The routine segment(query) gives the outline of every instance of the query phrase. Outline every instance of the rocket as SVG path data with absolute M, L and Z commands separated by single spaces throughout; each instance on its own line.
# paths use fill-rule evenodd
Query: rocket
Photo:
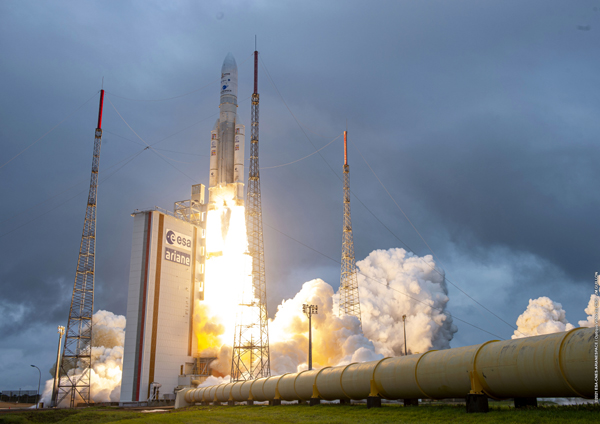
M 209 207 L 211 209 L 224 202 L 229 206 L 244 204 L 244 162 L 245 126 L 238 121 L 237 111 L 238 72 L 236 62 L 232 54 L 228 53 L 223 63 L 221 71 L 220 98 L 220 114 L 211 132 L 210 149 Z

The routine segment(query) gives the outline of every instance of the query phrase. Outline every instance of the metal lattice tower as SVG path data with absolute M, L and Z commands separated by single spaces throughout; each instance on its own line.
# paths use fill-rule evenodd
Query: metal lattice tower
M 344 131 L 344 164 L 343 173 L 344 195 L 343 199 L 344 207 L 343 224 L 342 253 L 339 316 L 348 315 L 356 316 L 361 322 L 361 316 L 359 294 L 354 252 L 353 236 L 351 220 L 350 203 L 350 190 L 349 167 L 347 157 L 347 131 Z
M 95 250 L 96 242 L 96 213 L 98 178 L 102 131 L 101 127 L 104 90 L 101 90 L 98 123 L 95 133 L 90 187 L 76 272 L 62 358 L 60 365 L 56 406 L 60 406 L 67 399 L 71 408 L 80 403 L 90 404 L 91 355 L 92 343 L 92 321 L 94 297 Z
M 260 185 L 259 164 L 259 96 L 257 89 L 258 52 L 254 51 L 254 92 L 252 96 L 251 122 L 251 141 L 249 175 L 246 205 L 246 223 L 249 251 L 252 261 L 252 280 L 253 292 L 251 298 L 242 301 L 238 312 L 234 338 L 231 373 L 231 381 L 251 380 L 270 376 L 270 359 L 268 333 L 268 324 L 265 269 Z

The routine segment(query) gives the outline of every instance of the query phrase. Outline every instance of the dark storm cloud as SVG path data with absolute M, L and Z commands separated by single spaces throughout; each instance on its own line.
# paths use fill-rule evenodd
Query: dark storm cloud
M 107 97 L 143 139 L 151 144 L 190 126 L 157 146 L 168 159 L 146 150 L 99 186 L 95 307 L 125 315 L 131 241 L 131 211 L 156 206 L 170 209 L 174 201 L 189 197 L 189 184 L 207 181 L 206 143 L 218 104 L 217 77 L 227 51 L 234 53 L 240 68 L 240 102 L 251 93 L 252 67 L 248 59 L 257 33 L 260 54 L 281 94 L 318 149 L 340 134 L 349 120 L 350 137 L 438 255 L 451 280 L 513 324 L 531 297 L 547 295 L 563 303 L 571 323 L 581 318 L 591 290 L 590 275 L 598 266 L 595 243 L 600 237 L 594 214 L 598 209 L 599 115 L 598 32 L 600 15 L 593 2 L 446 2 L 353 1 L 299 2 L 45 2 L 5 1 L 0 4 L 1 89 L 0 163 L 4 163 L 91 97 L 104 79 Z M 49 369 L 54 360 L 55 325 L 65 325 L 85 208 L 97 104 L 96 97 L 44 139 L 0 170 L 0 253 L 3 259 L 0 268 L 0 338 L 14 350 L 0 352 L 5 357 L 36 348 L 37 356 L 25 358 Z M 337 260 L 340 256 L 341 224 L 341 140 L 317 154 L 295 165 L 262 171 L 264 222 Z M 410 246 L 421 256 L 430 252 L 350 145 L 352 191 L 396 236 L 392 235 L 353 197 L 352 212 L 357 260 L 375 249 Z M 308 279 L 321 277 L 334 286 L 339 282 L 338 264 L 265 226 L 265 237 L 270 313 Z M 315 151 L 260 67 L 259 89 L 261 96 L 261 165 L 269 166 L 290 162 Z M 101 175 L 107 176 L 145 147 L 106 100 Z M 450 286 L 451 311 L 506 338 L 513 332 Z M 487 340 L 491 336 L 461 325 L 455 345 Z M 19 373 L 2 369 L 3 385 L 19 386 Z M 137 102 L 121 98 L 158 99 L 181 95 L 205 86 L 191 95 L 162 102 Z M 238 107 L 243 121 L 249 123 L 249 101 Z

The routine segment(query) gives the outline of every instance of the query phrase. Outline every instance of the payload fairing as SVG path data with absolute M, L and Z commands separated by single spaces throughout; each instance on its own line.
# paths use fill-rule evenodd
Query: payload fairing
M 218 202 L 224 202 L 227 206 L 244 205 L 244 160 L 245 126 L 239 123 L 236 110 L 238 106 L 237 101 L 238 75 L 237 64 L 232 54 L 228 53 L 223 63 L 221 73 L 220 115 L 211 132 L 210 157 L 209 202 L 209 209 L 215 209 Z

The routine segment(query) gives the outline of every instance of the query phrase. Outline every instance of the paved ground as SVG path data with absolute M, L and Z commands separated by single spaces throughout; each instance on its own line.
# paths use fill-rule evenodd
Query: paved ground
M 0 402 L 0 409 L 24 409 L 32 407 L 30 406 L 35 406 L 35 404 L 19 403 Z

